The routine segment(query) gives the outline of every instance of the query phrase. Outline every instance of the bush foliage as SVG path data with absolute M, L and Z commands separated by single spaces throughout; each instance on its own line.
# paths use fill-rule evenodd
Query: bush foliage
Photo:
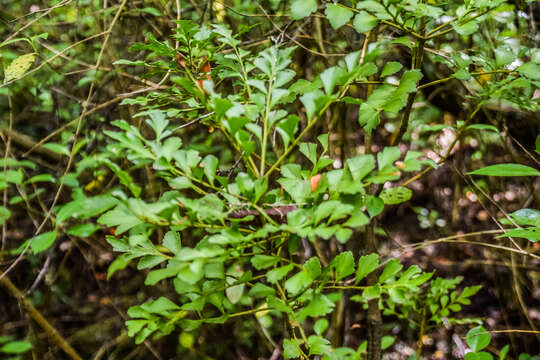
M 0 221 L 3 225 L 0 281 L 8 293 L 71 359 L 128 356 L 121 347 L 130 344 L 134 357 L 319 359 L 444 358 L 486 359 L 512 357 L 529 358 L 538 336 L 530 310 L 539 299 L 524 299 L 524 291 L 538 290 L 538 242 L 540 235 L 538 86 L 540 55 L 536 46 L 535 3 L 494 0 L 444 1 L 396 0 L 320 2 L 314 0 L 272 1 L 159 1 L 125 2 L 61 1 L 44 10 L 22 1 L 7 12 L 0 51 L 4 60 L 2 99 L 3 176 Z M 77 343 L 59 333 L 40 313 L 54 317 L 62 302 L 73 307 L 99 288 L 103 305 L 113 304 L 126 323 L 104 331 L 107 345 L 78 349 Z M 55 359 L 37 337 L 35 327 L 11 335 L 1 326 L 0 353 Z M 502 260 L 502 287 L 463 267 L 451 272 L 431 257 L 435 247 L 454 262 Z M 522 321 L 494 320 L 488 309 L 473 305 L 476 298 L 493 303 L 494 293 Z M 426 339 L 451 337 L 460 334 L 446 349 L 425 349 Z M 8 300 L 2 320 L 16 320 L 15 302 Z M 107 310 L 81 329 L 84 333 L 107 317 Z M 79 281 L 79 272 L 91 272 L 95 286 Z M 71 252 L 75 247 L 87 264 L 74 264 Z M 438 191 L 450 199 L 436 211 Z M 492 334 L 504 329 L 495 346 L 490 345 Z M 60 333 L 74 331 L 64 325 Z

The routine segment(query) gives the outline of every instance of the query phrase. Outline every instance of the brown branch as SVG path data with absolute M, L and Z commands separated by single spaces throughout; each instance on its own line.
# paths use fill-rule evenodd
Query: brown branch
M 30 316 L 47 334 L 71 359 L 78 360 L 84 360 L 75 350 L 47 320 L 33 305 L 29 300 L 25 298 L 23 294 L 9 279 L 1 270 L 0 272 L 0 285 L 6 289 L 26 310 Z
M 286 205 L 275 207 L 268 209 L 264 209 L 264 213 L 269 216 L 280 217 L 282 220 L 288 213 L 297 209 L 297 205 Z M 256 216 L 261 215 L 259 211 L 255 210 L 241 210 L 229 213 L 228 218 L 233 219 L 240 219 L 249 216 Z
M 61 161 L 65 155 L 57 153 L 42 146 L 31 137 L 27 135 L 20 133 L 16 131 L 0 125 L 0 135 L 11 138 L 12 141 L 21 147 L 25 149 L 34 149 L 34 153 L 35 152 L 57 162 Z

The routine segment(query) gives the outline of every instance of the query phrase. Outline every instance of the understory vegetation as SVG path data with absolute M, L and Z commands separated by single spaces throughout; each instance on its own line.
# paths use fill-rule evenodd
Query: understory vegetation
M 0 1 L 0 50 L 3 82 L 0 86 L 1 188 L 0 219 L 0 359 L 313 359 L 334 360 L 425 359 L 540 359 L 540 124 L 539 109 L 540 57 L 537 28 L 540 4 L 524 0 L 349 0 L 345 1 L 281 0 L 90 0 L 20 1 Z

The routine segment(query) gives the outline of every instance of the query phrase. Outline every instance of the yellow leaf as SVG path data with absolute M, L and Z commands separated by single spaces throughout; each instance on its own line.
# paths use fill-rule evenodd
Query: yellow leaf
M 9 81 L 20 77 L 30 68 L 33 63 L 35 59 L 35 53 L 31 53 L 20 56 L 11 62 L 11 64 L 6 68 L 4 82 L 8 82 Z

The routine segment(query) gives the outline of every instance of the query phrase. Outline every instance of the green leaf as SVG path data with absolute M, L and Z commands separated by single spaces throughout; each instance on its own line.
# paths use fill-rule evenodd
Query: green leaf
M 486 329 L 481 326 L 477 326 L 469 331 L 466 336 L 465 339 L 467 343 L 472 350 L 476 352 L 481 350 L 488 346 L 491 340 L 491 335 Z
M 282 266 L 272 270 L 267 273 L 266 276 L 267 280 L 271 283 L 275 283 L 283 278 L 294 268 L 294 264 L 287 264 L 289 265 Z
M 394 74 L 399 71 L 404 67 L 401 63 L 393 61 L 389 61 L 391 62 L 386 63 L 381 73 L 380 78 L 383 78 Z
M 538 135 L 537 139 L 536 137 L 535 148 L 536 146 L 535 151 L 535 152 L 539 154 L 540 156 L 540 135 Z
M 68 234 L 79 237 L 85 238 L 90 236 L 100 228 L 100 227 L 94 224 L 90 223 L 87 223 L 83 224 L 78 224 L 70 228 L 67 232 Z
M 259 282 L 258 282 L 250 289 L 249 294 L 251 296 L 259 298 L 261 297 L 274 296 L 276 291 L 272 288 Z
M 309 350 L 309 354 L 307 354 L 311 356 L 314 355 L 321 355 L 328 354 L 332 352 L 332 348 L 330 344 L 330 341 L 325 338 L 321 336 L 312 335 L 308 337 Z M 326 359 L 326 357 L 322 358 Z
M 304 106 L 306 111 L 307 117 L 310 122 L 316 114 L 320 108 L 318 100 L 322 98 L 325 94 L 320 90 L 318 89 L 313 91 L 306 93 L 300 97 L 300 100 Z
M 486 352 L 471 352 L 466 354 L 465 355 L 465 360 L 493 360 L 493 356 L 490 353 Z
M 299 147 L 300 152 L 306 156 L 310 161 L 313 164 L 315 164 L 317 160 L 317 155 L 316 151 L 317 149 L 317 145 L 313 143 L 301 143 Z
M 163 246 L 164 246 L 174 254 L 176 254 L 180 251 L 181 247 L 181 242 L 180 235 L 178 232 L 174 231 L 168 231 L 164 236 L 162 242 Z
M 507 343 L 501 350 L 499 356 L 499 360 L 504 360 L 506 357 L 509 351 L 509 346 Z
M 183 176 L 178 177 L 167 180 L 172 189 L 179 190 L 186 189 L 194 187 L 193 186 L 192 182 L 187 177 Z
M 47 232 L 36 236 L 30 239 L 30 247 L 35 254 L 42 252 L 46 250 L 53 244 L 56 239 L 56 235 L 57 235 L 55 231 L 51 231 L 53 232 Z
M 384 204 L 390 205 L 397 204 L 404 202 L 408 200 L 412 197 L 412 191 L 405 187 L 398 186 L 398 187 L 391 188 L 385 189 L 381 192 L 380 197 L 383 200 Z
M 396 44 L 400 44 L 405 46 L 409 48 L 410 49 L 412 49 L 413 45 L 409 36 L 402 36 L 393 40 L 391 43 Z
M 393 162 L 395 161 L 401 156 L 401 152 L 398 147 L 385 147 L 381 153 L 380 151 L 377 155 L 378 165 L 379 170 L 382 170 L 388 168 L 393 167 Z
M 348 168 L 350 171 L 352 176 L 355 181 L 360 181 L 369 173 L 375 168 L 375 161 L 372 155 L 361 155 L 348 159 L 346 163 Z
M 317 10 L 317 0 L 292 0 L 291 7 L 291 15 L 294 20 L 298 20 L 306 17 Z
M 378 255 L 373 253 L 373 254 L 366 255 L 361 257 L 358 262 L 358 266 L 356 274 L 356 279 L 355 284 L 359 283 L 362 279 L 376 269 L 379 263 L 378 259 Z
M 195 337 L 190 333 L 186 332 L 182 332 L 179 337 L 178 340 L 179 344 L 184 348 L 189 349 L 193 349 L 195 344 Z
M 0 348 L 0 352 L 6 353 L 9 354 L 21 354 L 28 351 L 33 348 L 32 344 L 26 341 L 11 341 L 1 347 Z
M 211 184 L 212 184 L 213 186 L 215 177 L 218 164 L 218 160 L 215 156 L 211 155 L 207 155 L 203 160 L 202 163 L 204 167 L 204 171 L 206 176 Z
M 327 3 L 326 6 L 325 13 L 333 29 L 337 30 L 344 25 L 351 19 L 354 14 L 352 11 L 344 7 L 336 5 L 331 3 Z
M 329 200 L 320 204 L 316 209 L 314 214 L 315 218 L 314 222 L 315 224 L 319 223 L 322 219 L 329 217 L 328 223 L 341 219 L 349 215 L 353 208 L 355 208 L 351 205 L 345 204 L 337 200 Z
M 158 16 L 162 16 L 161 12 L 157 9 L 153 7 L 145 7 L 138 10 L 141 12 L 142 12 L 158 17 Z
M 234 304 L 238 303 L 242 297 L 244 293 L 245 288 L 245 284 L 241 282 L 241 284 L 230 286 L 226 288 L 225 293 L 229 301 Z M 235 283 L 237 280 L 231 277 L 227 277 L 226 281 L 229 285 Z
M 131 261 L 128 254 L 122 254 L 116 258 L 109 266 L 107 273 L 107 280 L 109 280 L 116 272 L 125 268 L 129 265 L 130 261 Z
M 368 195 L 366 200 L 366 204 L 365 204 L 369 215 L 372 218 L 381 213 L 384 208 L 384 204 L 382 200 L 382 199 L 379 198 L 374 196 L 370 196 Z
M 21 55 L 11 62 L 9 66 L 5 69 L 4 76 L 4 82 L 7 82 L 13 79 L 19 78 L 19 77 L 23 76 L 33 63 L 35 59 L 35 53 L 31 53 L 29 54 Z
M 461 68 L 452 75 L 456 78 L 456 79 L 465 81 L 471 79 L 471 76 L 467 69 L 463 68 Z
M 416 90 L 416 86 L 421 79 L 422 79 L 423 75 L 421 71 L 417 69 L 413 70 L 409 70 L 404 73 L 400 80 L 400 85 L 399 83 L 398 91 L 401 91 L 408 94 Z
M 0 205 L 0 225 L 3 225 L 6 221 L 6 220 L 10 218 L 11 214 L 11 211 L 5 207 Z
M 77 218 L 82 220 L 90 218 L 100 214 L 111 208 L 118 203 L 117 199 L 109 195 L 99 195 L 99 196 L 88 198 L 79 198 L 64 205 L 59 208 L 56 218 L 57 222 L 61 223 L 71 217 Z
M 301 322 L 307 317 L 311 317 L 315 318 L 327 315 L 327 314 L 331 313 L 334 306 L 334 303 L 326 296 L 322 294 L 316 294 L 305 308 L 300 311 L 298 315 L 298 321 Z
M 389 347 L 393 345 L 396 339 L 394 336 L 383 336 L 381 340 L 381 349 L 384 350 L 388 349 Z
M 17 169 L 19 170 L 9 170 L 5 172 L 5 176 L 4 178 L 6 182 L 11 183 L 18 184 L 18 185 L 22 184 L 22 183 L 24 176 L 22 169 Z M 2 175 L 4 176 L 4 172 Z
M 500 164 L 488 166 L 480 169 L 475 170 L 471 172 L 467 173 L 467 175 L 474 175 L 497 176 L 503 177 L 520 176 L 540 176 L 540 171 L 530 167 L 524 165 L 518 164 L 509 163 L 507 164 Z
M 333 66 L 323 71 L 320 75 L 323 85 L 325 91 L 327 95 L 332 95 L 335 85 L 339 83 L 341 78 L 346 74 L 342 68 L 337 66 Z
M 516 211 L 509 215 L 515 220 L 518 225 L 523 225 L 540 226 L 540 210 L 524 208 Z
M 319 78 L 318 78 L 312 82 L 309 81 L 304 79 L 300 79 L 298 80 L 289 87 L 289 90 L 298 94 L 304 94 L 309 92 L 313 92 L 321 87 L 321 82 Z
M 335 257 L 331 264 L 335 268 L 336 276 L 336 282 L 354 273 L 355 268 L 355 264 L 354 257 L 351 251 L 347 251 L 342 253 Z
M 290 306 L 280 299 L 278 299 L 274 296 L 268 296 L 266 300 L 269 307 L 273 310 L 274 310 L 288 314 L 293 314 L 292 308 Z
M 506 237 L 513 237 L 524 238 L 532 242 L 540 241 L 540 226 L 536 227 L 532 227 L 520 229 L 519 228 L 515 229 L 507 230 L 504 234 L 497 236 L 497 238 Z
M 452 25 L 458 34 L 463 35 L 470 35 L 474 33 L 478 30 L 478 24 L 476 21 L 472 20 L 462 24 L 452 23 Z
M 160 109 L 154 109 L 149 111 L 144 115 L 147 115 L 151 118 L 146 120 L 146 121 L 154 131 L 158 140 L 169 132 L 165 130 L 169 123 L 164 114 Z
M 43 144 L 43 147 L 47 148 L 47 149 L 57 153 L 62 154 L 68 156 L 70 155 L 70 151 L 68 147 L 65 145 L 60 144 L 51 142 L 49 143 Z
M 378 283 L 376 285 L 368 287 L 362 292 L 362 298 L 366 300 L 369 300 L 374 299 L 380 297 L 381 293 L 381 288 Z
M 283 140 L 285 148 L 287 148 L 290 142 L 294 137 L 298 129 L 299 117 L 295 115 L 290 115 L 285 119 L 280 121 L 277 126 L 276 129 L 281 136 Z
M 368 100 L 371 104 L 374 100 L 380 102 L 386 112 L 393 114 L 395 114 L 404 107 L 407 101 L 408 95 L 416 90 L 416 86 L 423 75 L 419 69 L 405 71 L 401 78 L 399 86 L 396 88 L 386 86 L 386 89 L 382 87 L 373 92 L 373 93 Z
M 137 269 L 139 270 L 152 268 L 167 260 L 165 256 L 159 255 L 145 255 L 140 258 L 140 259 L 137 265 Z M 176 266 L 176 270 L 178 270 L 178 266 Z M 175 261 L 174 264 L 176 265 Z
M 312 257 L 306 261 L 303 266 L 305 270 L 309 273 L 312 278 L 313 279 L 317 278 L 321 273 L 321 265 L 319 260 L 318 257 Z
M 251 259 L 251 263 L 257 270 L 261 270 L 272 266 L 277 263 L 280 259 L 279 257 L 267 255 L 261 255 L 260 254 L 253 256 Z
M 380 110 L 365 102 L 360 105 L 358 117 L 359 124 L 361 125 L 368 134 L 371 134 L 372 130 L 378 126 L 380 122 Z
M 353 21 L 353 25 L 356 31 L 360 33 L 365 33 L 369 31 L 375 27 L 378 24 L 379 20 L 378 18 L 372 15 L 365 11 L 362 11 L 356 15 Z
M 225 277 L 224 264 L 223 262 L 218 260 L 218 261 L 205 264 L 203 272 L 204 272 L 204 276 L 209 279 L 224 279 Z
M 204 277 L 203 267 L 204 263 L 204 259 L 198 258 L 191 262 L 188 266 L 180 267 L 180 269 L 176 268 L 177 275 L 179 279 L 188 283 L 189 284 L 194 285 Z M 175 268 L 175 265 L 170 267 L 171 271 Z
M 500 46 L 494 50 L 495 57 L 496 61 L 496 67 L 499 68 L 503 67 L 515 61 L 516 59 L 516 55 L 513 50 L 505 45 L 504 46 Z
M 146 303 L 141 306 L 143 309 L 149 312 L 158 314 L 163 313 L 167 311 L 173 311 L 181 309 L 179 306 L 167 298 L 163 297 L 159 297 L 158 299 Z
M 145 66 L 146 64 L 145 62 L 141 60 L 137 61 L 133 61 L 125 59 L 119 59 L 121 60 L 114 61 L 113 64 L 116 65 L 124 65 L 141 66 Z
M 477 286 L 473 286 L 465 287 L 459 296 L 456 300 L 458 302 L 465 305 L 469 305 L 470 304 L 470 300 L 468 298 L 474 295 L 481 289 L 481 285 L 475 285 Z
M 474 124 L 467 126 L 467 130 L 471 129 L 480 130 L 495 131 L 493 132 L 499 133 L 499 131 L 496 126 L 485 124 Z
M 397 274 L 403 267 L 400 263 L 398 259 L 391 259 L 387 264 L 379 278 L 378 283 L 383 283 L 389 279 Z
M 290 278 L 285 282 L 285 287 L 288 293 L 292 295 L 295 295 L 309 286 L 313 282 L 313 278 L 311 276 L 307 271 L 303 270 L 296 274 Z
M 128 209 L 126 205 L 120 203 L 118 206 L 99 217 L 97 221 L 99 223 L 111 227 L 117 226 L 116 230 L 116 234 L 120 234 L 130 229 L 135 226 L 144 223 Z
M 317 320 L 314 325 L 314 330 L 317 335 L 322 335 L 324 332 L 328 327 L 328 321 L 326 318 L 322 318 L 318 320 Z
M 302 341 L 298 339 L 284 339 L 283 344 L 283 355 L 285 359 L 297 358 L 300 357 L 301 353 L 300 344 L 302 344 Z
M 516 69 L 520 74 L 528 78 L 538 81 L 540 80 L 540 66 L 537 64 L 533 62 L 529 62 L 520 66 Z
M 160 269 L 150 271 L 147 276 L 145 280 L 144 284 L 148 286 L 152 286 L 156 284 L 160 281 L 166 278 L 168 278 L 176 276 L 179 274 L 179 268 L 169 267 L 166 268 Z
M 360 9 L 364 9 L 372 13 L 380 19 L 383 20 L 387 20 L 391 19 L 391 17 L 385 9 L 383 5 L 378 1 L 370 0 L 365 0 L 363 1 L 357 2 L 357 8 Z
M 26 181 L 28 182 L 26 183 L 46 182 L 50 182 L 52 183 L 56 182 L 56 178 L 50 174 L 42 174 L 34 176 Z

